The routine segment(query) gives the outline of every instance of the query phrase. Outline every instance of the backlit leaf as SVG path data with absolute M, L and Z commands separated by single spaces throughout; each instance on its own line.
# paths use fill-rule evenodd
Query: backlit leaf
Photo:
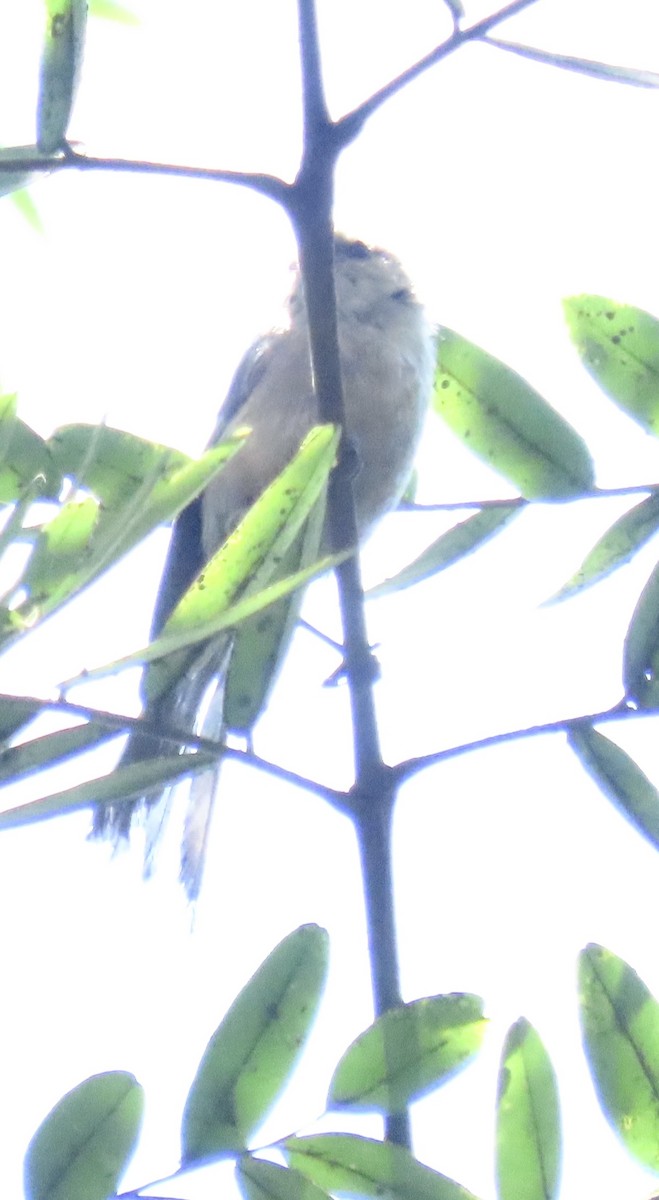
M 236 1178 L 245 1200 L 329 1200 L 328 1194 L 300 1173 L 289 1167 L 283 1167 L 268 1161 L 243 1155 L 236 1167 Z
M 556 594 L 554 600 L 562 600 L 577 593 L 603 579 L 630 560 L 634 555 L 659 529 L 659 493 L 653 493 L 617 519 L 598 541 L 586 557 L 578 570 Z
M 0 502 L 11 502 L 19 499 L 24 489 L 37 482 L 40 496 L 51 498 L 56 496 L 61 485 L 61 477 L 52 459 L 47 445 L 37 433 L 16 416 L 16 396 L 3 394 L 0 398 Z
M 374 1200 L 474 1200 L 472 1194 L 453 1180 L 421 1164 L 409 1152 L 398 1145 L 346 1134 L 323 1134 L 314 1136 L 289 1138 L 280 1145 L 291 1165 L 327 1191 L 374 1198 Z
M 476 550 L 510 522 L 520 510 L 519 503 L 504 504 L 489 505 L 465 519 L 441 535 L 414 560 L 395 575 L 369 589 L 367 593 L 368 598 L 376 598 L 409 587 L 438 573 Z
M 314 1020 L 327 973 L 328 941 L 326 932 L 315 925 L 305 925 L 286 937 L 271 953 L 239 995 L 208 1044 L 186 1102 L 182 1130 L 182 1160 L 187 1166 L 197 1160 L 243 1150 L 252 1134 L 265 1117 L 288 1078 L 302 1049 Z
M 590 490 L 593 485 L 593 466 L 585 443 L 572 428 L 526 381 L 509 367 L 449 329 L 440 330 L 438 346 L 438 366 L 435 378 L 434 407 L 465 445 L 518 487 L 523 496 L 530 499 L 564 499 Z
M 334 1108 L 390 1113 L 403 1112 L 409 1101 L 424 1094 L 456 1073 L 479 1049 L 487 1023 L 483 1015 L 481 998 L 466 994 L 451 994 L 420 999 L 389 1011 L 358 1037 L 339 1062 L 330 1085 L 328 1104 Z
M 651 782 L 641 769 L 623 749 L 584 722 L 571 724 L 568 731 L 568 741 L 585 768 L 604 794 L 644 837 L 659 850 L 659 791 Z
M 27 1200 L 104 1200 L 113 1194 L 135 1147 L 141 1124 L 143 1108 L 143 1092 L 133 1076 L 125 1072 L 116 1071 L 90 1077 L 62 1098 L 36 1132 L 29 1145 L 25 1161 L 25 1188 Z
M 13 169 L 0 170 L 0 197 L 13 193 L 15 201 L 22 193 L 23 189 L 36 178 L 46 176 L 52 168 L 46 168 L 42 166 L 33 169 L 29 167 L 30 160 L 43 159 L 43 153 L 36 145 L 21 145 L 23 146 L 0 147 L 0 164 L 14 162 L 25 164 Z M 39 228 L 38 218 L 34 220 L 34 214 L 30 215 L 30 207 L 24 199 L 19 205 L 35 228 Z
M 659 563 L 651 574 L 636 605 L 625 639 L 623 657 L 623 677 L 626 696 L 642 707 L 653 707 L 659 703 Z
M 500 1200 L 549 1200 L 557 1194 L 560 1164 L 561 1144 L 558 1091 L 555 1075 L 547 1053 L 537 1033 L 525 1019 L 521 1018 L 510 1029 L 503 1050 L 499 1075 L 497 1105 L 497 1189 Z
M 51 153 L 59 149 L 65 139 L 79 79 L 83 56 L 87 15 L 87 0 L 46 0 L 47 23 L 42 55 L 37 113 L 37 144 L 42 152 Z
M 0 830 L 25 826 L 63 815 L 99 804 L 125 802 L 141 797 L 165 784 L 209 766 L 215 761 L 215 756 L 199 751 L 194 753 L 141 761 L 116 768 L 113 772 L 37 799 L 0 813 Z
M 659 1173 L 659 1005 L 635 971 L 625 962 L 603 947 L 591 944 L 581 953 L 579 966 L 580 1008 L 584 1048 L 600 1104 L 608 1121 L 621 1138 L 631 1154 L 649 1169 Z
M 659 434 L 659 320 L 645 311 L 598 296 L 583 295 L 564 300 L 564 311 L 570 332 L 584 365 L 605 393 L 622 409 L 651 433 Z

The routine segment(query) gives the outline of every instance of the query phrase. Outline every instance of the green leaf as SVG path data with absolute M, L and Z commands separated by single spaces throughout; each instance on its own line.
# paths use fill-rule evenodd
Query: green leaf
M 602 580 L 629 561 L 634 555 L 659 529 L 659 492 L 654 492 L 616 520 L 590 551 L 577 571 L 558 592 L 552 600 L 563 600 Z
M 0 743 L 5 743 L 22 727 L 30 722 L 41 710 L 41 705 L 29 698 L 19 697 L 4 694 L 0 694 Z
M 298 453 L 250 508 L 234 531 L 205 566 L 171 613 L 163 629 L 163 635 L 186 633 L 221 615 L 241 596 L 256 593 L 271 581 L 282 560 L 326 486 L 329 474 L 335 462 L 338 434 L 333 425 L 316 426 L 304 439 Z M 195 653 L 181 652 L 165 659 L 159 658 L 150 666 L 143 683 L 144 696 L 151 702 L 164 694 L 183 674 Z
M 564 311 L 572 339 L 586 368 L 606 394 L 628 415 L 638 422 L 650 433 L 659 433 L 659 320 L 642 310 L 597 296 L 583 295 L 564 300 Z
M 224 682 L 223 721 L 227 729 L 247 736 L 265 708 L 295 626 L 303 596 L 302 589 L 297 589 L 243 622 L 236 629 Z M 284 580 L 302 560 L 299 540 L 287 552 L 281 563 Z
M 98 804 L 126 802 L 143 796 L 150 791 L 212 765 L 216 760 L 216 756 L 198 750 L 194 753 L 142 761 L 119 767 L 110 773 L 58 792 L 47 795 L 17 807 L 0 812 L 0 830 L 25 826 L 63 815 Z
M 19 500 L 24 489 L 36 483 L 41 496 L 51 498 L 56 497 L 61 486 L 61 477 L 50 455 L 48 446 L 38 434 L 16 416 L 16 395 L 0 395 L 0 502 L 7 503 Z
M 323 575 L 345 559 L 346 554 L 330 556 L 276 583 L 270 585 L 253 595 L 251 593 L 215 617 L 179 633 L 162 635 L 152 643 L 130 654 L 94 669 L 87 669 L 79 675 L 61 684 L 59 690 L 67 690 L 80 683 L 98 679 L 115 673 L 122 668 L 155 661 L 159 658 L 199 644 L 228 629 L 232 629 L 285 597 Z
M 19 744 L 0 751 L 0 783 L 28 775 L 38 770 L 46 769 L 85 749 L 98 745 L 116 735 L 116 730 L 109 730 L 107 726 L 92 722 L 76 727 L 57 731 Z
M 140 21 L 137 15 L 125 6 L 116 2 L 116 0 L 89 0 L 89 14 L 94 17 L 111 20 L 124 24 L 135 26 L 139 25 Z
M 80 501 L 72 501 L 64 505 L 51 521 L 44 525 L 37 537 L 31 559 L 21 582 L 22 586 L 28 589 L 33 597 L 39 595 L 43 598 L 57 593 L 60 582 L 67 583 L 71 577 L 78 574 L 80 562 L 89 547 L 102 510 L 98 501 L 93 497 Z
M 458 993 L 420 999 L 388 1012 L 356 1039 L 338 1064 L 330 1085 L 328 1104 L 333 1108 L 390 1113 L 403 1112 L 410 1101 L 424 1094 L 456 1073 L 479 1049 L 487 1023 L 482 1012 L 482 1000 L 476 996 Z
M 623 655 L 623 678 L 626 696 L 641 707 L 652 708 L 659 704 L 659 564 L 656 565 L 643 590 L 636 605 L 625 639 Z
M 537 1033 L 526 1019 L 521 1018 L 510 1028 L 503 1050 L 498 1085 L 497 1108 L 497 1189 L 500 1200 L 549 1200 L 557 1194 L 560 1167 L 561 1145 L 559 1104 L 556 1078 L 548 1055 Z
M 582 1033 L 586 1055 L 599 1101 L 607 1119 L 633 1156 L 649 1169 L 659 1172 L 659 1006 L 635 971 L 625 962 L 601 946 L 592 944 L 581 952 L 579 970 Z
M 267 958 L 239 995 L 208 1044 L 186 1102 L 182 1128 L 182 1158 L 186 1166 L 200 1159 L 231 1154 L 244 1149 L 248 1139 L 265 1117 L 292 1071 L 313 1023 L 326 977 L 328 956 L 327 932 L 314 925 L 305 925 L 286 937 Z
M 329 1200 L 328 1193 L 320 1188 L 300 1173 L 289 1167 L 285 1167 L 246 1155 L 238 1163 L 236 1169 L 236 1178 L 245 1200 Z
M 12 201 L 15 207 L 23 217 L 32 230 L 39 234 L 44 234 L 44 226 L 39 211 L 29 190 L 24 187 L 14 192 L 12 196 Z M 2 176 L 0 176 L 0 193 L 1 195 Z
M 265 708 L 293 633 L 304 594 L 302 589 L 297 589 L 239 626 L 234 638 L 224 686 L 223 721 L 228 729 L 248 734 Z M 273 581 L 283 580 L 317 562 L 326 512 L 326 488 L 321 493 L 302 529 L 273 571 Z
M 37 146 L 31 145 L 0 147 L 0 164 L 18 161 L 26 165 L 15 169 L 0 170 L 0 197 L 12 193 L 24 194 L 22 190 L 36 178 L 49 174 L 52 169 L 41 166 L 30 170 L 29 164 L 31 160 L 43 159 L 43 153 Z M 25 198 L 18 202 L 18 196 L 13 196 L 29 219 L 30 206 Z M 30 223 L 35 224 L 33 218 Z
M 486 35 L 483 40 L 489 44 L 518 55 L 530 60 L 589 76 L 600 80 L 647 88 L 659 88 L 659 74 L 652 72 L 629 67 L 624 67 L 581 58 L 553 53 Z
M 35 549 L 19 585 L 29 594 L 22 604 L 0 613 L 8 636 L 21 627 L 30 627 L 69 600 L 160 524 L 172 518 L 206 487 L 242 443 L 238 438 L 210 449 L 196 462 L 168 448 L 154 445 L 116 430 L 100 427 L 75 426 L 58 432 L 49 443 L 56 462 L 65 475 L 74 475 L 92 489 L 98 499 L 72 500 L 38 533 Z
M 489 505 L 462 521 L 439 537 L 414 560 L 395 575 L 372 587 L 366 593 L 369 599 L 381 597 L 414 585 L 433 576 L 476 550 L 510 522 L 520 510 L 519 503 Z
M 29 1145 L 25 1161 L 25 1188 L 27 1200 L 104 1200 L 115 1193 L 118 1183 L 133 1152 L 141 1126 L 143 1107 L 143 1092 L 133 1076 L 125 1072 L 116 1071 L 92 1076 L 62 1098 L 36 1132 Z
M 605 795 L 631 824 L 652 844 L 659 850 L 659 791 L 629 755 L 617 745 L 584 722 L 580 722 L 568 726 L 568 741 L 587 771 Z
M 421 1164 L 409 1152 L 398 1145 L 346 1134 L 323 1134 L 309 1137 L 291 1137 L 280 1144 L 291 1165 L 327 1191 L 374 1198 L 378 1200 L 473 1200 L 473 1195 L 456 1182 Z
M 47 24 L 42 55 L 37 113 L 37 145 L 43 153 L 51 153 L 61 148 L 65 139 L 79 79 L 83 56 L 87 13 L 87 0 L 46 0 Z
M 191 462 L 190 458 L 174 448 L 150 442 L 127 432 L 103 425 L 75 424 L 59 428 L 52 436 L 48 446 L 62 474 L 71 478 L 80 486 L 89 490 L 106 506 L 113 508 L 124 507 L 127 496 L 145 489 L 149 492 L 157 481 L 166 486 L 177 472 Z
M 518 487 L 527 499 L 562 499 L 590 491 L 593 485 L 593 466 L 584 442 L 569 424 L 516 372 L 451 330 L 442 328 L 438 344 L 438 366 L 435 378 L 434 407 L 465 445 Z

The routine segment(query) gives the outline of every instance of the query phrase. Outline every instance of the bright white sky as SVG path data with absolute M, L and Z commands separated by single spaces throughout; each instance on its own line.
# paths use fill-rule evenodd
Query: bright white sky
M 0 1039 L 3 1194 L 18 1194 L 23 1149 L 39 1121 L 64 1092 L 91 1073 L 118 1067 L 133 1071 L 148 1091 L 145 1133 L 125 1186 L 163 1175 L 177 1165 L 179 1113 L 200 1053 L 236 991 L 279 939 L 303 921 L 318 921 L 331 931 L 331 978 L 309 1053 L 262 1140 L 312 1125 L 337 1057 L 371 1018 L 357 865 L 350 826 L 316 799 L 228 766 L 194 930 L 176 879 L 176 833 L 152 883 L 141 884 L 139 850 L 111 862 L 105 848 L 86 844 L 87 815 L 0 836 L 0 944 L 5 971 Z M 659 94 L 586 80 L 474 45 L 443 64 L 381 110 L 339 166 L 336 225 L 399 253 L 434 319 L 458 329 L 521 371 L 581 431 L 592 449 L 603 486 L 658 479 L 659 448 L 605 402 L 579 366 L 562 324 L 560 297 L 591 290 L 659 312 L 656 147 Z M 522 1013 L 537 1025 L 559 1072 L 565 1121 L 564 1199 L 648 1196 L 654 1182 L 630 1161 L 600 1117 L 579 1048 L 574 966 L 579 948 L 597 940 L 626 957 L 659 994 L 655 931 L 659 859 L 604 801 L 558 736 L 477 754 L 416 778 L 401 797 L 396 826 L 396 866 L 405 998 L 462 989 L 483 994 L 494 1025 L 483 1058 L 414 1112 L 418 1156 L 485 1198 L 492 1195 L 492 1119 L 499 1048 L 509 1023 Z M 182 181 L 67 174 L 34 188 L 46 233 L 37 237 L 5 200 L 0 218 L 0 377 L 21 395 L 22 415 L 43 433 L 67 421 L 101 419 L 193 452 L 201 450 L 236 362 L 256 333 L 278 322 L 294 246 L 281 212 L 248 192 Z M 384 671 L 377 698 L 388 761 L 538 721 L 602 709 L 619 698 L 621 640 L 657 546 L 596 591 L 563 607 L 539 609 L 628 502 L 614 501 L 529 512 L 477 556 L 418 590 L 372 604 L 369 625 Z M 94 152 L 294 174 L 300 135 L 294 4 L 259 0 L 223 6 L 206 0 L 141 0 L 139 29 L 94 21 L 71 135 Z M 160 535 L 1 666 L 0 689 L 46 694 L 58 681 L 143 644 L 165 542 Z M 438 0 L 319 0 L 328 90 L 334 113 L 341 114 L 448 34 L 451 25 Z M 259 752 L 336 784 L 350 779 L 346 695 L 319 686 L 337 664 L 325 649 L 301 634 L 300 649 L 258 731 Z M 541 0 L 505 33 L 563 52 L 659 71 L 659 14 L 652 0 Z M 42 8 L 39 0 L 5 0 L 0 7 L 0 139 L 6 144 L 32 142 Z M 434 425 L 422 461 L 422 499 L 450 500 L 508 495 L 506 487 Z M 392 517 L 366 553 L 368 579 L 386 575 L 450 522 L 436 515 Z M 79 698 L 106 708 L 137 705 L 135 676 L 80 690 Z M 652 722 L 618 734 L 650 774 L 659 779 Z M 328 582 L 309 599 L 309 617 L 336 630 Z M 211 1183 L 195 1177 L 180 1195 L 209 1196 Z M 65 786 L 81 776 L 70 766 L 56 773 L 52 787 Z M 330 1120 L 323 1127 L 375 1130 L 375 1124 Z M 6 797 L 8 804 L 35 794 L 32 783 Z M 480 2 L 467 5 L 470 20 L 490 10 Z M 108 752 L 96 759 L 99 773 L 113 764 Z

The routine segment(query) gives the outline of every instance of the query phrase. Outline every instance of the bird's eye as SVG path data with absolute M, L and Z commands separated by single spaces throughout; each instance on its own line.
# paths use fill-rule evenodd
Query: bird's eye
M 410 289 L 404 287 L 392 292 L 390 298 L 395 301 L 407 302 L 412 300 L 412 293 Z

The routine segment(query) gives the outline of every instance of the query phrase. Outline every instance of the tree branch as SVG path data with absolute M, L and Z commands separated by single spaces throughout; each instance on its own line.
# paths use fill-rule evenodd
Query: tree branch
M 394 775 L 399 782 L 408 779 L 422 770 L 442 762 L 466 755 L 471 752 L 526 738 L 561 732 L 569 732 L 571 727 L 576 727 L 585 723 L 592 725 L 608 723 L 613 721 L 636 719 L 658 715 L 659 708 L 635 708 L 623 698 L 619 703 L 606 710 L 542 723 L 520 729 L 505 731 L 404 761 L 391 768 Z
M 653 494 L 659 490 L 659 482 L 643 484 L 629 485 L 610 488 L 597 488 L 564 498 L 531 500 L 521 496 L 516 496 L 509 499 L 489 499 L 441 502 L 428 504 L 402 500 L 399 505 L 399 510 L 408 512 L 455 511 L 494 508 L 504 505 L 522 508 L 534 505 L 552 504 L 565 506 L 574 502 L 599 499 L 632 496 L 640 494 Z
M 277 177 L 262 173 L 237 172 L 228 170 L 176 164 L 160 163 L 151 161 L 96 157 L 80 153 L 68 144 L 60 156 L 41 155 L 29 158 L 21 157 L 0 159 L 0 174 L 23 172 L 35 173 L 40 172 L 51 173 L 68 169 L 77 170 L 164 176 L 230 183 L 254 190 L 285 206 L 291 185 Z
M 375 93 L 368 99 L 342 118 L 336 125 L 346 143 L 351 141 L 360 131 L 365 121 L 387 101 L 430 68 L 469 42 L 479 40 L 494 27 L 532 5 L 537 0 L 515 0 L 496 12 L 467 28 L 455 27 L 450 37 Z
M 348 809 L 356 829 L 361 855 L 375 1015 L 379 1015 L 400 1003 L 397 948 L 394 923 L 391 872 L 391 824 L 394 796 L 391 773 L 382 761 L 373 692 L 375 671 L 366 628 L 359 555 L 351 555 L 336 569 L 344 644 L 345 669 L 351 705 L 355 767 L 355 782 Z M 345 414 L 339 352 L 333 261 L 334 250 L 332 216 L 335 161 L 346 140 L 339 127 L 330 122 L 324 97 L 314 0 L 298 0 L 305 131 L 302 164 L 287 204 L 297 235 L 309 324 L 312 370 L 320 420 L 338 424 L 345 431 Z M 354 457 L 344 435 L 341 442 L 338 462 L 329 480 L 328 519 L 332 549 L 338 552 L 357 546 L 358 539 L 353 491 Z M 411 1143 L 408 1113 L 385 1118 L 386 1138 L 409 1148 Z

